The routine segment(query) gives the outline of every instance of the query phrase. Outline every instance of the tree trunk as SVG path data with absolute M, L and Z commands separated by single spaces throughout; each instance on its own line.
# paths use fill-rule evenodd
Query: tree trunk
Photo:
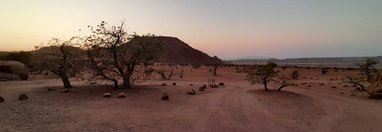
M 263 82 L 264 87 L 266 91 L 270 91 L 269 90 L 267 86 L 267 82 Z
M 72 88 L 72 86 L 67 75 L 64 73 L 60 73 L 60 76 L 62 80 L 64 87 L 65 88 Z
M 119 89 L 118 81 L 114 79 L 113 81 L 114 85 L 115 90 L 116 89 Z
M 128 89 L 132 88 L 130 80 L 131 74 L 126 74 L 128 75 L 124 75 L 123 78 L 123 89 Z

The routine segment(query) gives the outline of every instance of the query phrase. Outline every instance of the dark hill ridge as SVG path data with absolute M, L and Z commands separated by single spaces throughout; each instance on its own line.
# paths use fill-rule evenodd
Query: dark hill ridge
M 186 43 L 175 37 L 159 36 L 151 36 L 149 37 L 140 37 L 132 39 L 129 43 L 133 43 L 136 41 L 141 41 L 158 42 L 160 45 L 162 49 L 158 56 L 158 62 L 170 64 L 217 64 L 223 63 L 222 60 L 217 57 L 212 57 L 198 50 L 193 48 Z

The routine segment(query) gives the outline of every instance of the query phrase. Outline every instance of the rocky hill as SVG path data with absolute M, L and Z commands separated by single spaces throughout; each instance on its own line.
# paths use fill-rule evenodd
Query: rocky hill
M 186 43 L 175 37 L 171 37 L 157 36 L 153 37 L 151 36 L 149 37 L 141 37 L 135 38 L 128 43 L 133 43 L 137 41 L 147 41 L 160 43 L 159 44 L 162 50 L 161 51 L 158 56 L 158 62 L 170 64 L 219 64 L 224 62 L 216 56 L 212 57 L 203 52 L 193 48 Z

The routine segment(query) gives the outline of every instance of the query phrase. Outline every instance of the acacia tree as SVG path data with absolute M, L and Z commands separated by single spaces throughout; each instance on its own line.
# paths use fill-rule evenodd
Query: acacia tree
M 357 77 L 352 77 L 348 76 L 348 82 L 352 84 L 357 87 L 357 89 L 361 91 L 365 91 L 367 90 L 365 85 L 366 85 L 369 83 L 373 83 L 373 75 L 377 75 L 378 73 L 377 69 L 373 67 L 378 63 L 375 59 L 371 58 L 367 58 L 363 63 L 358 64 L 360 72 Z
M 80 70 L 81 66 L 79 62 L 81 58 L 81 49 L 77 47 L 79 45 L 73 41 L 77 38 L 73 36 L 70 40 L 64 41 L 61 40 L 57 38 L 52 38 L 47 44 L 47 45 L 36 46 L 36 51 L 34 55 L 36 59 L 34 63 L 41 69 L 46 69 L 55 74 L 59 76 L 63 82 L 64 88 L 72 88 L 72 86 L 69 79 L 69 76 L 73 76 Z
M 373 66 L 376 65 L 378 62 L 373 58 L 367 58 L 363 63 L 359 64 L 358 65 L 360 69 L 360 72 L 366 76 L 368 82 L 371 82 L 372 80 L 373 73 L 375 73 L 377 71 L 375 67 Z
M 94 72 L 93 78 L 110 81 L 114 84 L 115 89 L 119 89 L 120 80 L 122 80 L 122 88 L 126 89 L 131 87 L 132 76 L 135 71 L 137 66 L 145 64 L 151 61 L 155 58 L 156 53 L 159 49 L 156 40 L 156 38 L 151 35 L 142 36 L 134 35 L 129 35 L 125 30 L 125 26 L 123 21 L 120 26 L 108 26 L 106 22 L 102 21 L 101 23 L 95 27 L 89 26 L 92 34 L 84 39 L 85 43 L 85 48 L 87 51 L 88 60 L 90 69 Z
M 247 80 L 253 84 L 255 83 L 259 83 L 263 84 L 265 90 L 268 91 L 269 91 L 268 86 L 269 83 L 274 80 L 274 79 L 277 75 L 277 72 L 273 69 L 275 69 L 277 65 L 274 63 L 268 62 L 268 64 L 264 65 L 262 65 L 250 68 L 246 71 L 247 75 Z M 280 89 L 281 91 L 281 88 Z

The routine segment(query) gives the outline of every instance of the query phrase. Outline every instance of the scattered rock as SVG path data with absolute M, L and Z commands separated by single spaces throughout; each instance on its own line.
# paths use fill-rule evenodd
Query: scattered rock
M 188 92 L 189 95 L 195 95 L 196 93 L 194 89 L 190 89 Z
M 225 84 L 221 82 L 222 83 L 219 83 L 220 86 L 224 86 Z
M 177 84 L 174 82 L 171 84 L 174 86 Z
M 28 95 L 24 94 L 20 94 L 22 95 L 19 95 L 18 100 L 28 100 Z
M 169 100 L 169 95 L 167 93 L 163 93 L 161 99 L 164 100 Z
M 111 93 L 104 93 L 103 97 L 106 98 L 110 98 L 112 96 Z
M 1 95 L 0 98 L 0 102 L 4 102 L 5 100 Z
M 203 89 L 207 89 L 207 85 L 206 87 L 205 83 L 202 87 Z
M 61 90 L 61 93 L 68 93 L 69 91 L 69 89 L 67 88 L 65 88 Z
M 199 87 L 199 91 L 205 91 L 205 88 L 201 87 Z
M 125 98 L 126 97 L 126 93 L 122 92 L 118 94 L 118 97 L 121 98 Z
M 331 88 L 338 88 L 335 86 L 331 86 Z

